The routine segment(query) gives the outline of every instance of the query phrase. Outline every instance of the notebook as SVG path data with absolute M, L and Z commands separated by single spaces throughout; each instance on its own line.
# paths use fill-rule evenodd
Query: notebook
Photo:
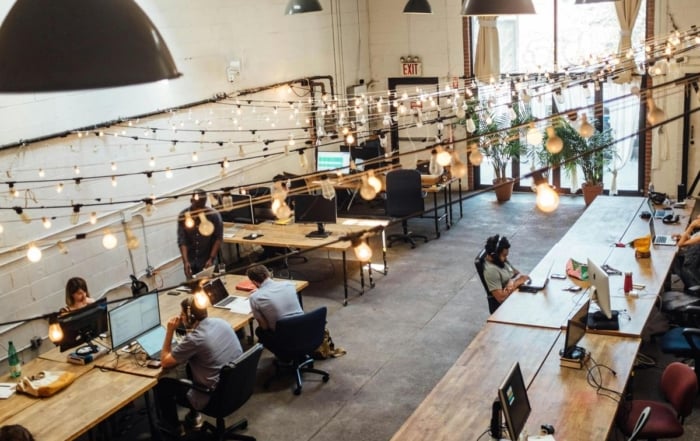
M 217 308 L 225 309 L 229 309 L 231 303 L 237 300 L 237 297 L 228 295 L 228 292 L 221 279 L 215 279 L 203 286 L 205 292 L 208 296 L 212 305 Z
M 649 226 L 652 243 L 655 245 L 676 246 L 676 240 L 672 236 L 668 235 L 656 235 L 654 223 L 654 219 L 653 217 L 649 219 Z
M 246 278 L 240 282 L 235 286 L 236 290 L 246 291 L 248 292 L 256 290 L 257 288 L 256 286 L 250 279 Z
M 545 278 L 531 278 L 517 289 L 522 292 L 533 293 L 543 290 L 546 286 L 548 282 L 550 273 L 554 263 L 553 261 L 544 277 Z
M 212 265 L 195 274 L 191 277 L 194 279 L 211 278 L 213 274 L 216 265 Z
M 136 339 L 138 343 L 147 355 L 150 360 L 160 360 L 160 354 L 166 334 L 165 328 L 161 325 L 153 328 L 140 336 Z
M 647 201 L 649 208 L 650 213 L 652 214 L 654 218 L 663 219 L 666 215 L 671 214 L 673 214 L 673 210 L 664 208 L 660 209 L 656 209 L 654 204 L 652 200 L 649 198 L 647 198 Z

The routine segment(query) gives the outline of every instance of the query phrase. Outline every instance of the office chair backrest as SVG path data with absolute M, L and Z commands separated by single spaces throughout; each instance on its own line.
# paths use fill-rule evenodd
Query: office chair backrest
M 279 357 L 287 356 L 292 357 L 305 355 L 309 355 L 322 344 L 326 322 L 327 307 L 320 307 L 314 311 L 278 320 L 275 327 L 275 346 L 280 350 L 274 353 Z
M 627 441 L 636 441 L 640 433 L 646 424 L 649 418 L 651 410 L 651 406 L 646 406 L 640 414 L 638 419 L 635 425 L 632 433 Z
M 477 255 L 474 261 L 475 266 L 480 279 L 486 293 L 488 303 L 489 311 L 492 314 L 497 310 L 500 305 L 496 299 L 490 292 L 483 274 L 484 273 L 484 269 L 486 254 L 486 250 L 482 248 Z
M 679 362 L 673 362 L 666 367 L 661 378 L 661 388 L 666 398 L 676 411 L 679 417 L 683 419 L 689 415 L 693 409 L 694 403 L 698 390 L 698 381 L 696 376 L 694 370 L 687 365 Z
M 389 216 L 405 216 L 422 213 L 424 209 L 423 191 L 420 174 L 417 170 L 407 169 L 391 170 L 386 176 L 386 211 Z
M 202 412 L 213 417 L 223 417 L 228 415 L 240 407 L 249 399 L 253 392 L 256 381 L 257 367 L 263 348 L 262 344 L 257 344 L 244 353 L 234 361 L 221 368 L 219 382 L 216 389 L 212 394 L 209 402 Z

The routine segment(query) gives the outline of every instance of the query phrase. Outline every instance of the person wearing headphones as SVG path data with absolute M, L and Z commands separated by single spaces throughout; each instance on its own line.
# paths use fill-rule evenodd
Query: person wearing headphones
M 529 280 L 529 276 L 522 274 L 509 263 L 508 257 L 510 246 L 508 239 L 504 236 L 496 235 L 488 238 L 485 245 L 486 255 L 483 273 L 487 286 L 491 294 L 500 304 L 520 286 Z
M 223 221 L 218 211 L 206 206 L 207 200 L 207 192 L 201 189 L 195 189 L 190 200 L 191 206 L 181 211 L 178 217 L 177 242 L 181 255 L 185 276 L 189 279 L 194 275 L 215 264 L 219 250 L 223 241 Z M 209 221 L 213 230 L 207 232 L 207 228 L 202 228 L 202 219 L 199 215 L 203 213 L 205 219 Z
M 187 364 L 187 376 L 196 384 L 208 389 L 216 389 L 221 368 L 226 364 L 233 361 L 243 353 L 241 345 L 230 324 L 223 319 L 208 317 L 206 308 L 199 308 L 194 301 L 194 296 L 189 296 L 181 302 L 181 315 L 170 318 L 167 323 L 166 334 L 161 352 L 161 367 L 168 369 Z M 183 373 L 172 370 L 167 377 L 161 377 L 155 388 L 155 393 L 159 411 L 161 429 L 179 438 L 185 434 L 184 427 L 178 420 L 177 405 L 190 408 L 186 421 L 193 428 L 200 428 L 202 419 L 197 411 L 203 409 L 208 403 L 209 395 L 191 388 L 177 380 L 184 377 Z M 183 339 L 173 348 L 172 342 L 176 329 L 182 325 L 188 330 Z

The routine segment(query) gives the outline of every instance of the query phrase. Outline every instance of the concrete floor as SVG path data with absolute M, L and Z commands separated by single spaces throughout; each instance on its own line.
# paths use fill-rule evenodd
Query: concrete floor
M 229 420 L 247 416 L 250 425 L 245 433 L 261 440 L 330 441 L 387 441 L 420 403 L 462 352 L 483 325 L 488 315 L 485 295 L 474 269 L 473 259 L 489 235 L 504 234 L 511 242 L 510 260 L 522 271 L 530 271 L 585 210 L 581 197 L 564 197 L 558 210 L 549 216 L 535 209 L 533 194 L 514 194 L 512 201 L 499 205 L 491 192 L 464 201 L 465 216 L 437 239 L 411 249 L 409 245 L 397 244 L 389 250 L 388 275 L 375 273 L 376 287 L 358 296 L 359 283 L 352 281 L 349 306 L 342 306 L 342 271 L 338 257 L 335 253 L 314 252 L 307 263 L 292 262 L 291 273 L 294 277 L 311 281 L 311 286 L 304 293 L 304 306 L 307 311 L 320 306 L 328 306 L 328 325 L 336 345 L 348 350 L 344 357 L 317 362 L 317 366 L 331 373 L 330 381 L 324 384 L 316 376 L 306 376 L 302 396 L 293 396 L 290 382 L 278 381 L 266 390 L 261 385 L 273 371 L 269 352 L 265 351 L 259 367 L 258 384 L 252 399 Z M 656 367 L 640 370 L 634 383 L 634 397 L 655 396 L 661 369 L 672 359 L 659 355 L 651 342 L 642 349 L 658 357 Z M 143 415 L 128 411 L 122 418 L 123 439 L 147 439 Z M 700 440 L 700 412 L 696 412 L 686 421 L 686 433 L 681 440 Z M 416 219 L 409 222 L 413 231 L 434 236 L 432 220 Z M 374 242 L 375 262 L 379 261 L 380 245 Z M 609 440 L 624 440 L 623 435 L 613 433 Z M 353 275 L 357 275 L 358 264 L 352 262 Z

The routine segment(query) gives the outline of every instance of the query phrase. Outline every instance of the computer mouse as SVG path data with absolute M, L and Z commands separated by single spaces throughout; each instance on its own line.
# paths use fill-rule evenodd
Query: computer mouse
M 541 424 L 541 429 L 544 434 L 553 435 L 555 432 L 555 430 L 553 426 L 549 424 L 543 424 L 542 426 Z

